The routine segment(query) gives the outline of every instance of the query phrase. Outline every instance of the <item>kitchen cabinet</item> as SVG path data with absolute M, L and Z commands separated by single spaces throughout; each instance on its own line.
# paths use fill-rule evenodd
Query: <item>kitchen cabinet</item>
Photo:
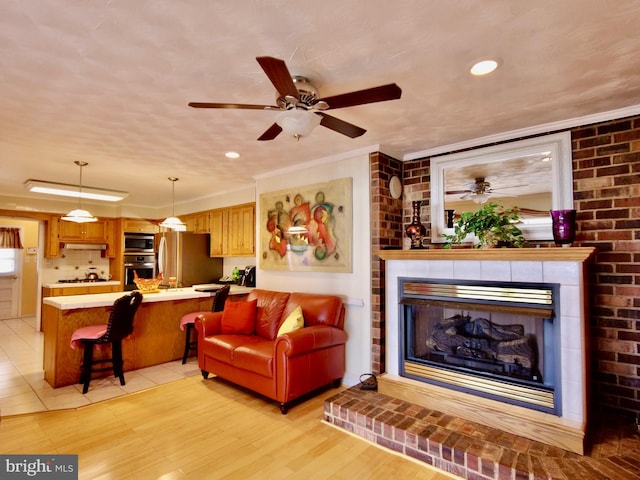
M 232 256 L 250 256 L 255 254 L 255 204 L 232 207 L 229 210 L 229 254 Z
M 141 219 L 128 219 L 124 218 L 123 221 L 123 232 L 140 233 L 159 233 L 159 228 L 157 224 L 147 220 Z
M 186 231 L 196 233 L 210 233 L 210 211 L 204 211 L 182 216 L 186 226 Z
M 210 257 L 216 257 L 225 256 L 228 250 L 228 209 L 218 209 L 211 211 L 210 217 Z
M 46 231 L 45 238 L 45 249 L 44 254 L 45 258 L 54 258 L 59 256 L 60 250 L 58 228 L 59 225 L 58 218 L 59 217 L 51 215 L 47 221 Z
M 210 244 L 210 256 L 215 257 L 248 256 L 253 256 L 255 252 L 255 203 L 250 203 L 211 211 L 209 220 Z
M 116 255 L 115 228 L 115 221 L 111 219 L 98 220 L 97 222 L 83 223 L 78 223 L 61 220 L 59 216 L 52 215 L 48 220 L 47 225 L 45 247 L 45 257 L 50 258 L 58 257 L 60 253 L 60 243 L 68 242 L 73 243 L 87 242 L 88 243 L 103 243 L 107 244 L 107 250 L 104 257 L 112 258 Z
M 95 222 L 81 223 L 70 222 L 59 219 L 58 235 L 60 242 L 71 241 L 104 242 L 106 243 L 107 235 L 106 231 L 107 227 L 107 221 L 99 220 Z
M 109 293 L 122 291 L 121 285 L 109 285 L 94 284 L 90 285 L 86 285 L 70 287 L 42 287 L 42 298 L 49 297 L 67 296 L 76 295 L 92 294 Z

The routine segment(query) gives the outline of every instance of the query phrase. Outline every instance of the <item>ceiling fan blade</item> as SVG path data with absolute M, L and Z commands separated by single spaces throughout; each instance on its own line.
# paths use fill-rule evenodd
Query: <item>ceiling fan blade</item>
M 299 100 L 299 93 L 292 79 L 292 77 L 284 61 L 273 57 L 264 56 L 266 57 L 256 57 L 256 59 L 281 97 L 284 98 L 288 95 L 294 97 Z
M 277 123 L 273 123 L 257 140 L 262 141 L 272 140 L 276 138 L 282 131 L 282 129 Z
M 448 195 L 456 195 L 469 193 L 473 193 L 472 191 L 467 189 L 468 190 L 462 190 L 446 191 L 445 194 Z
M 366 89 L 324 98 L 319 100 L 327 103 L 331 109 L 341 108 L 390 100 L 400 99 L 402 91 L 396 83 L 390 84 Z
M 364 134 L 366 130 L 362 128 L 324 113 L 318 112 L 314 112 L 318 115 L 322 117 L 320 124 L 325 127 L 347 136 L 351 138 L 355 138 L 360 136 Z
M 240 104 L 228 103 L 221 103 L 199 102 L 191 102 L 187 105 L 194 108 L 210 108 L 233 109 L 247 109 L 270 110 L 280 110 L 280 107 L 276 106 L 266 105 Z

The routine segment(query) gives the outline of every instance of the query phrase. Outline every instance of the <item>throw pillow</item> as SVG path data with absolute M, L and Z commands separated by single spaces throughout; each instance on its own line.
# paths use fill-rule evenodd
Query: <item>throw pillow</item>
M 221 320 L 221 332 L 224 334 L 234 334 L 249 335 L 254 333 L 255 327 L 256 312 L 257 306 L 257 299 L 246 302 L 227 302 L 224 309 Z
M 277 335 L 278 336 L 300 329 L 304 327 L 304 319 L 302 310 L 299 305 L 296 309 L 291 312 L 282 324 L 279 329 Z

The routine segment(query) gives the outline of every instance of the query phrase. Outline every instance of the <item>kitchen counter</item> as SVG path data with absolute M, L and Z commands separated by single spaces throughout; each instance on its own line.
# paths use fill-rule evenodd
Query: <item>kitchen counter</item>
M 42 287 L 47 288 L 71 288 L 76 287 L 99 286 L 115 286 L 120 285 L 120 281 L 111 280 L 109 281 L 103 281 L 81 282 L 59 282 L 43 284 Z
M 191 287 L 161 290 L 157 293 L 146 293 L 135 317 L 133 334 L 123 341 L 124 370 L 129 371 L 180 359 L 184 349 L 184 333 L 179 327 L 182 316 L 195 311 L 207 311 L 211 310 L 212 292 L 199 292 Z M 44 368 L 46 381 L 55 388 L 75 384 L 79 381 L 80 367 L 82 360 L 82 348 L 72 349 L 70 345 L 71 335 L 78 328 L 90 325 L 103 324 L 107 322 L 114 301 L 121 296 L 131 292 L 113 292 L 109 293 L 48 297 L 43 299 L 42 321 L 44 336 Z M 242 300 L 252 288 L 231 285 L 229 301 Z M 109 357 L 110 348 L 94 354 Z
M 102 307 L 111 306 L 116 299 L 129 292 L 111 292 L 113 293 L 84 294 L 78 295 L 47 297 L 43 298 L 43 304 L 50 305 L 62 310 Z M 143 303 L 160 302 L 171 300 L 177 300 L 212 297 L 212 292 L 202 292 L 194 290 L 203 287 L 221 288 L 223 285 L 213 284 L 204 284 L 190 287 L 171 289 L 160 289 L 159 292 L 143 294 Z M 254 288 L 235 285 L 231 285 L 230 291 L 230 295 L 242 295 L 247 294 Z M 55 284 L 56 285 L 73 286 L 84 285 L 96 285 L 96 283 L 72 283 L 70 284 Z M 119 285 L 119 282 L 101 282 L 97 285 L 107 285 L 112 284 Z M 48 284 L 43 287 L 48 287 L 53 284 Z

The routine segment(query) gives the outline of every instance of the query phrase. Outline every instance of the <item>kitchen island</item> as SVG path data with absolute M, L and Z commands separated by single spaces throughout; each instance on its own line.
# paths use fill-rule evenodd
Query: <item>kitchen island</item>
M 134 320 L 134 331 L 122 344 L 125 372 L 180 359 L 184 350 L 184 334 L 179 327 L 181 317 L 189 312 L 210 310 L 213 292 L 199 292 L 194 288 L 163 289 L 156 293 L 145 294 Z M 108 293 L 51 297 L 43 298 L 42 323 L 44 334 L 44 368 L 46 381 L 55 388 L 78 383 L 82 358 L 82 348 L 74 349 L 70 346 L 71 336 L 76 329 L 84 326 L 107 323 L 112 306 L 116 299 L 131 292 L 114 292 Z M 229 300 L 237 300 L 242 298 L 253 289 L 232 285 Z M 110 358 L 110 347 L 96 352 L 95 357 Z

